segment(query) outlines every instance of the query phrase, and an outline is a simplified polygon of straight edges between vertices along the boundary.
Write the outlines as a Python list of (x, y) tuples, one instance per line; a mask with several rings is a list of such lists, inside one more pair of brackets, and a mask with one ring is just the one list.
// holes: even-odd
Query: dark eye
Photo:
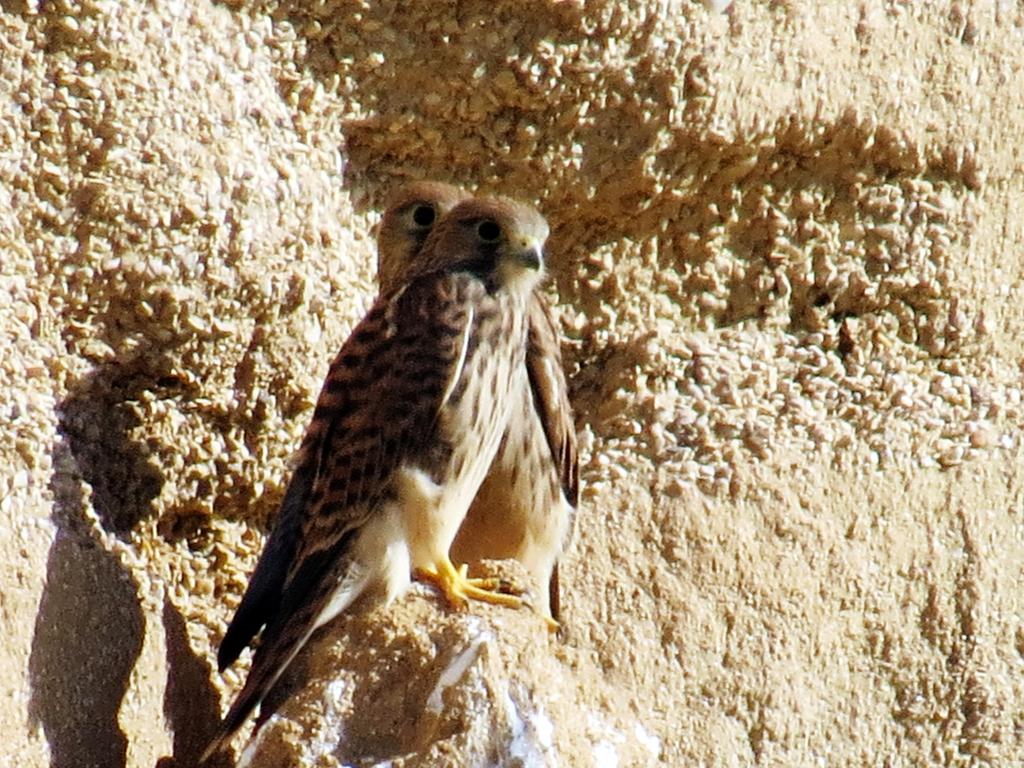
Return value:
[(485, 220), (480, 223), (477, 228), (478, 237), (485, 242), (494, 242), (498, 240), (501, 234), (501, 228), (497, 223), (491, 220)]
[(428, 205), (418, 205), (414, 210), (412, 215), (413, 221), (417, 226), (424, 227), (430, 227), (434, 222), (436, 217), (436, 213), (433, 207)]

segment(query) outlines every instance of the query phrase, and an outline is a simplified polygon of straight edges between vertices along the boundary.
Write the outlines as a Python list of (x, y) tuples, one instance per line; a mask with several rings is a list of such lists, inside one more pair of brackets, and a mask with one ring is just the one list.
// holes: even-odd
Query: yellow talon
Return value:
[(468, 567), (464, 564), (457, 569), (447, 556), (433, 566), (419, 570), (416, 575), (423, 580), (430, 581), (442, 591), (452, 606), (458, 609), (464, 608), (470, 599), (515, 608), (523, 606), (522, 598), (498, 591), (503, 586), (501, 579), (472, 579), (467, 577)]
[[(500, 578), (468, 578), (468, 564), (464, 563), (457, 568), (458, 576), (472, 586), (502, 598), (514, 597), (519, 599), (519, 605), (529, 604), (520, 597), (522, 590), (510, 581)], [(551, 616), (546, 614), (541, 614), (549, 630), (557, 634), (561, 629), (560, 623)], [(499, 602), (484, 598), (480, 598), (490, 602)], [(502, 600), (500, 604), (510, 604)]]
[(472, 578), (468, 577), (468, 564), (465, 563), (458, 567), (458, 572), (460, 577), (473, 586), (486, 591), (498, 593), (506, 596), (510, 595), (521, 597), (523, 590), (512, 581), (502, 578)]

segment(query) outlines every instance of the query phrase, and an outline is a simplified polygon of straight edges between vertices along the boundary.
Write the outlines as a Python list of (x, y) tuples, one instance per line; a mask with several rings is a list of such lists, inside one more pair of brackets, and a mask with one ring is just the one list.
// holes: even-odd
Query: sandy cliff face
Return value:
[(387, 610), (343, 619), (304, 655), (303, 680), (253, 750), (252, 764), (575, 765), (1009, 764), (1024, 753), (1021, 398), (1024, 87), (1024, 11), (1015, 3), (737, 3), (723, 16), (694, 3), (365, 3), (11, 2), (0, 4), (0, 382), (0, 682), (0, 728), (6, 765), (189, 765), (245, 670), (214, 674), (213, 652), (259, 551), (327, 363), (372, 297), (372, 225), (385, 192), (403, 178), (438, 178), (536, 201), (552, 223), (550, 295), (560, 306), (582, 445), (583, 509), (562, 573), (567, 637), (555, 642), (532, 614), (487, 609), (453, 616), (424, 588)]

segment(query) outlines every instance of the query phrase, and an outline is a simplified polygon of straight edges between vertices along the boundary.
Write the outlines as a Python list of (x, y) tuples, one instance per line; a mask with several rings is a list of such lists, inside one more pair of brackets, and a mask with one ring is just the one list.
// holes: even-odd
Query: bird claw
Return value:
[(490, 592), (508, 596), (515, 596), (521, 598), (526, 592), (526, 590), (511, 580), (499, 577), (474, 578), (468, 577), (468, 564), (462, 564), (457, 570), (461, 578), (474, 587)]
[[(523, 607), (524, 601), (518, 595), (507, 593), (514, 590), (514, 586), (502, 579), (471, 578), (467, 576), (468, 566), (464, 564), (456, 568), (447, 557), (430, 567), (417, 570), (416, 577), (422, 580), (431, 582), (443, 593), (452, 607), (460, 610), (465, 608), (470, 599), (515, 608)], [(505, 592), (504, 587), (513, 587)]]
[[(512, 595), (518, 598), (523, 606), (537, 610), (531, 600), (524, 596), (528, 591), (511, 580), (502, 578), (467, 578), (468, 564), (462, 564), (458, 569), (459, 575), (475, 586), (493, 593), (494, 592), (507, 596)], [(561, 624), (550, 615), (540, 613), (550, 631), (557, 634), (561, 629)]]

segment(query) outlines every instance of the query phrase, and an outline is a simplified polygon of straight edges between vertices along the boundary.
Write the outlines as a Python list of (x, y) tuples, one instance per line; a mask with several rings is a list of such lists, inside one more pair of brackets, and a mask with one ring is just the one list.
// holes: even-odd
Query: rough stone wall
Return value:
[[(584, 507), (563, 571), (567, 638), (555, 643), (530, 614), (451, 616), (423, 589), (384, 613), (346, 618), (307, 654), (308, 681), (270, 724), (251, 764), (266, 767), (300, 755), (319, 764), (506, 765), (1011, 765), (1024, 753), (1022, 355), (1024, 202), (1024, 8), (1014, 2), (737, 2), (723, 15), (694, 2), (184, 2), (0, 2), (0, 623), (0, 754), (13, 766), (188, 765), (244, 673), (213, 674), (213, 652), (258, 553), (327, 363), (373, 295), (372, 225), (384, 194), (402, 178), (437, 178), (537, 201), (552, 224), (550, 293), (561, 309), (583, 453)], [(409, 685), (393, 727), (381, 736), (370, 672)]]

